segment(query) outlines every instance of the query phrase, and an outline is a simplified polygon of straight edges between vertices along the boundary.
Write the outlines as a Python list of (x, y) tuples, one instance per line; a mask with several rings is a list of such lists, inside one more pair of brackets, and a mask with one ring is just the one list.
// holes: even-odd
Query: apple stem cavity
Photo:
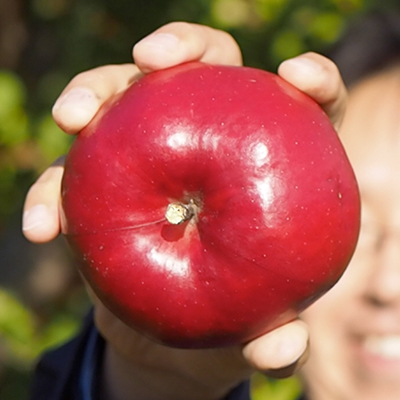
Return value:
[(177, 202), (170, 203), (167, 208), (165, 216), (168, 222), (174, 225), (178, 225), (183, 223), (189, 220), (196, 215), (196, 206), (192, 198), (189, 203), (185, 204)]

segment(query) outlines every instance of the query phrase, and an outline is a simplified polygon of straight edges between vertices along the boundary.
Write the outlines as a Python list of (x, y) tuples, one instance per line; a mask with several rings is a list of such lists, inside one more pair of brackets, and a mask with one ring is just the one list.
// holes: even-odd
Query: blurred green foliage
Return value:
[(273, 380), (260, 373), (258, 373), (253, 376), (252, 380), (251, 385), (252, 400), (294, 400), (300, 395), (301, 391), (301, 385), (299, 381), (296, 377), (291, 377), (286, 379), (280, 380)]
[(68, 339), (78, 329), (78, 321), (69, 314), (59, 314), (47, 324), (39, 328), (38, 323), (31, 311), (19, 301), (16, 298), (12, 293), (6, 290), (0, 290), (0, 331), (2, 334), (1, 338), (7, 345), (6, 349), (9, 359), (14, 365), (23, 365), (28, 361), (32, 361), (43, 351), (48, 347), (53, 346)]
[(37, 358), (43, 351), (66, 341), (76, 333), (80, 324), (77, 314), (68, 310), (58, 311), (44, 324), (34, 311), (21, 302), (14, 293), (0, 288), (0, 357), (3, 363), (0, 373), (0, 399), (25, 399), (28, 395), (32, 369)]
[[(358, 15), (372, 8), (398, 7), (396, 0), (151, 0), (123, 1), (119, 0), (28, 0), (21, 3), (20, 22), (26, 30), (26, 40), (14, 65), (0, 70), (0, 234), (5, 231), (15, 216), (20, 214), (24, 197), (29, 186), (42, 170), (57, 157), (66, 152), (72, 139), (60, 131), (51, 118), (51, 107), (58, 94), (75, 73), (103, 64), (130, 62), (132, 45), (154, 29), (170, 21), (181, 20), (205, 24), (229, 31), (242, 47), (245, 64), (274, 71), (282, 60), (308, 50), (323, 51), (338, 39), (346, 26)], [(45, 349), (71, 336), (79, 325), (79, 313), (56, 309), (49, 320), (43, 323), (37, 313), (24, 304), (19, 293), (0, 289), (0, 356), (5, 363), (0, 368), (0, 398), (19, 399), (26, 395), (26, 385), (33, 360)], [(254, 381), (254, 399), (291, 400), (300, 389), (296, 379), (274, 383), (258, 375)]]
[(0, 198), (0, 232), (2, 227), (14, 213), (20, 210), (22, 200), (28, 186), (35, 175), (58, 156), (66, 151), (70, 143), (70, 138), (62, 133), (52, 120), (48, 109), (31, 115), (28, 110), (28, 93), (27, 88), (22, 78), (12, 71), (0, 70)]

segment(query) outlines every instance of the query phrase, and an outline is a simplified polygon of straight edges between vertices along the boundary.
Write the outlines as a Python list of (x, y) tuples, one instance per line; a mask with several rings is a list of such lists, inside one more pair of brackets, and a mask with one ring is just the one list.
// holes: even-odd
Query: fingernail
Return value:
[(49, 219), (50, 215), (48, 208), (44, 205), (40, 204), (34, 206), (27, 210), (23, 213), (22, 228), (24, 231), (28, 231), (36, 229), (42, 226)]
[(53, 112), (67, 114), (66, 118), (72, 118), (75, 120), (79, 119), (79, 121), (87, 122), (91, 120), (99, 108), (99, 100), (93, 91), (84, 87), (76, 87), (73, 88), (63, 95), (59, 97), (53, 107)]
[(313, 76), (314, 76), (322, 72), (323, 70), (322, 66), (318, 63), (311, 59), (303, 56), (299, 56), (291, 59), (285, 60), (281, 65), (285, 64), (285, 65), (290, 67), (292, 68), (296, 68), (297, 72), (308, 75)]
[(282, 361), (284, 365), (290, 365), (294, 363), (299, 360), (302, 355), (303, 355), (307, 348), (307, 341), (300, 337), (296, 338), (291, 337), (289, 338), (284, 338), (278, 346), (277, 344), (277, 353)]
[(165, 33), (156, 33), (146, 37), (136, 44), (140, 46), (144, 46), (155, 49), (158, 51), (172, 52), (176, 50), (178, 46), (179, 42), (179, 38), (173, 34)]

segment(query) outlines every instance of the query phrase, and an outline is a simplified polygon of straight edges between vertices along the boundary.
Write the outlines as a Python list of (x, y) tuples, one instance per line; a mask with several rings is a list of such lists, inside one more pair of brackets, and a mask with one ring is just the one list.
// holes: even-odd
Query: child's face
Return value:
[(331, 291), (307, 310), (303, 316), (310, 326), (311, 338), (311, 356), (302, 372), (311, 400), (400, 400), (400, 68), (367, 80), (356, 86), (350, 93), (349, 106), (341, 132), (345, 146), (358, 178), (363, 205), (361, 235), (355, 255), (345, 275)]

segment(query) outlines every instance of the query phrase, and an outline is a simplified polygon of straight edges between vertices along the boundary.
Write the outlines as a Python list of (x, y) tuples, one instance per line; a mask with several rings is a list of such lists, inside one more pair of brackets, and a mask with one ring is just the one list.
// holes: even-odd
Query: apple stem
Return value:
[(165, 215), (165, 217), (170, 224), (176, 225), (180, 224), (189, 220), (196, 214), (195, 210), (196, 206), (193, 200), (190, 200), (189, 204), (177, 203), (170, 203), (167, 208)]

